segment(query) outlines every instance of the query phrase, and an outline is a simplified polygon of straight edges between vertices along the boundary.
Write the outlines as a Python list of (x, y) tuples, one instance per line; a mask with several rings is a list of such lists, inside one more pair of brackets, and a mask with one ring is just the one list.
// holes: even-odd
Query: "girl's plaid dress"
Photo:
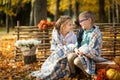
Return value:
[[(74, 47), (73, 47), (77, 40), (76, 36), (73, 32), (69, 32), (64, 39), (63, 36), (58, 33), (56, 29), (53, 29), (52, 36), (51, 50), (50, 48), (51, 52), (51, 54), (46, 60), (43, 64), (40, 71), (36, 71), (31, 73), (30, 75), (35, 77), (39, 79), (48, 80), (58, 80), (59, 78), (63, 78), (64, 76), (68, 76), (70, 74), (70, 70), (68, 64), (67, 58), (67, 54), (72, 52)], [(66, 42), (66, 45), (64, 45), (62, 44), (63, 38)]]

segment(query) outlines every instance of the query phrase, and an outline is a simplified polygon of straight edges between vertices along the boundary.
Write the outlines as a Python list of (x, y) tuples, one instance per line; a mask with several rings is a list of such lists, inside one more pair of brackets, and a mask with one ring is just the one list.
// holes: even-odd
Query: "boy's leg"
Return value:
[(72, 53), (67, 56), (67, 57), (70, 69), (72, 75), (73, 74), (75, 73), (75, 69), (74, 60), (78, 55), (74, 53)]
[(86, 65), (83, 65), (83, 64), (78, 56), (76, 59), (75, 57), (74, 63), (76, 66), (80, 68), (87, 77), (91, 77), (90, 76), (85, 70), (86, 69)]

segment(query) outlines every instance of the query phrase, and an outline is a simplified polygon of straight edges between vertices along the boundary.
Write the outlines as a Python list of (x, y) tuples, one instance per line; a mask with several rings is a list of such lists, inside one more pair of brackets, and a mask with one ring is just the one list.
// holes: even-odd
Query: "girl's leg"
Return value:
[(78, 55), (74, 53), (72, 53), (67, 56), (68, 62), (70, 68), (71, 74), (74, 74), (75, 73), (75, 69), (74, 60)]

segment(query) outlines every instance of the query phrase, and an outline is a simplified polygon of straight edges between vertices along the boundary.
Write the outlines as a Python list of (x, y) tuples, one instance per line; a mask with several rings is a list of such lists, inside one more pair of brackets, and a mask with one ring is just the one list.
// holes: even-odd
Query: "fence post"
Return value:
[(19, 29), (20, 23), (21, 22), (17, 21), (17, 40), (19, 40), (19, 31), (20, 33)]
[(46, 57), (46, 49), (45, 44), (46, 42), (45, 37), (46, 39), (45, 35), (46, 33), (45, 32), (47, 31), (43, 30), (43, 48), (44, 46), (43, 51), (44, 57)]
[[(19, 31), (20, 33), (19, 28), (20, 25), (18, 20), (17, 23), (17, 40), (19, 40)], [(16, 59), (18, 55), (17, 47), (15, 47), (15, 55), (14, 59), (16, 62)]]
[[(114, 53), (113, 54), (115, 55), (116, 54), (116, 36), (117, 36), (117, 33), (116, 33), (115, 22), (113, 22), (113, 28), (114, 28), (113, 34), (114, 34), (114, 46), (113, 46)], [(116, 57), (114, 56), (114, 57)]]

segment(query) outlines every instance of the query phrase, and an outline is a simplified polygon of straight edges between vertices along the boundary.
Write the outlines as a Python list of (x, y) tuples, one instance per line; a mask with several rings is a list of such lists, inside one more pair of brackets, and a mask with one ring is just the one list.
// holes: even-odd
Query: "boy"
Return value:
[(100, 57), (101, 51), (102, 39), (102, 35), (98, 27), (99, 26), (94, 25), (95, 17), (94, 19), (94, 14), (90, 11), (84, 11), (86, 12), (82, 12), (79, 16), (79, 24), (81, 25), (82, 29), (79, 30), (77, 40), (77, 46), (74, 50), (75, 52), (74, 54), (70, 54), (68, 57), (69, 67), (70, 65), (71, 74), (74, 74), (75, 72), (75, 68), (74, 64), (75, 65), (82, 70), (87, 77), (89, 77), (89, 75), (94, 75), (95, 73), (95, 62), (98, 61), (96, 62), (101, 61), (105, 61), (107, 60)]

